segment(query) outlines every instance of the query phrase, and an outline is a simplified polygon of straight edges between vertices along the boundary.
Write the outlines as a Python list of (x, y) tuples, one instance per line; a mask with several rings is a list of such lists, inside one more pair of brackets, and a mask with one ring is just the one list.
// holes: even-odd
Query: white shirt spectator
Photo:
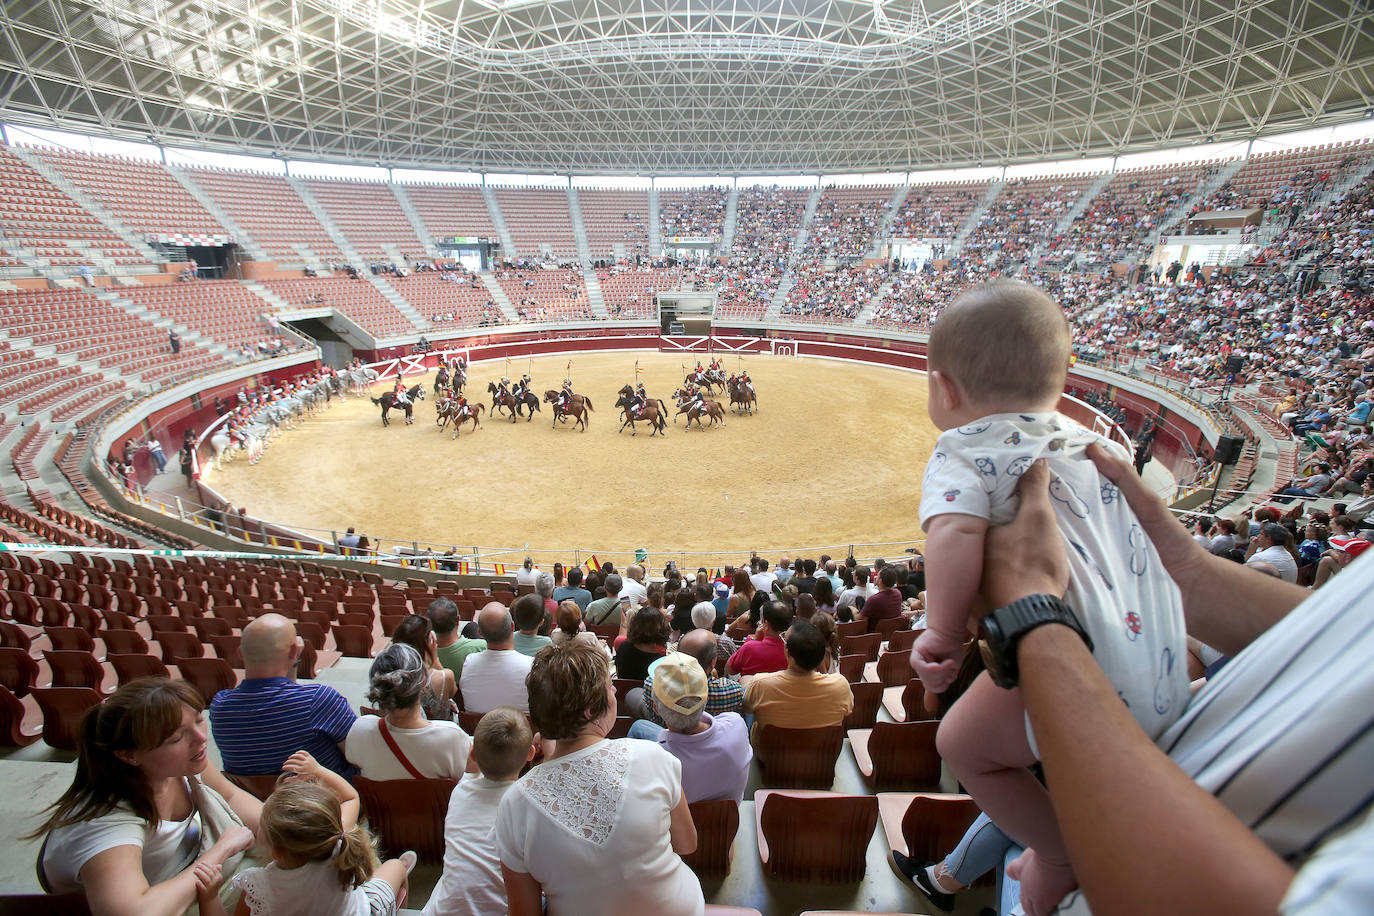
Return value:
[(504, 882), (492, 832), (501, 800), (514, 781), (489, 779), (482, 775), (466, 777), (452, 792), (445, 823), (445, 849), (442, 874), (423, 911), (423, 916), (459, 916), (506, 913), (508, 907)]
[(623, 583), (620, 595), (624, 597), (628, 596), (632, 609), (644, 606), (647, 602), (647, 590), (644, 585), (627, 576), (623, 579)]
[[(387, 723), (392, 738), (414, 767), (427, 778), (462, 778), (472, 743), (471, 739), (455, 722), (433, 721), (420, 728), (403, 728)], [(413, 777), (386, 743), (380, 731), (381, 719), (375, 716), (361, 716), (355, 721), (345, 740), (345, 757), (360, 769), (363, 777), (374, 780), (408, 779)]]
[(870, 581), (861, 587), (857, 586), (845, 589), (839, 594), (836, 603), (836, 610), (838, 611), (847, 607), (853, 607), (858, 597), (862, 596), (866, 602), (877, 590), (876, 586)]
[(1258, 551), (1246, 562), (1246, 566), (1252, 566), (1258, 563), (1268, 563), (1278, 570), (1281, 580), (1295, 584), (1297, 576), (1297, 569), (1296, 564), (1290, 553), (1284, 548), (1277, 545), (1262, 550)]
[(750, 575), (750, 579), (756, 590), (771, 595), (772, 584), (777, 580), (777, 576), (771, 571), (764, 571)]
[(528, 697), (525, 681), (534, 660), (512, 649), (504, 650), (489, 647), (486, 651), (469, 656), (464, 663), (460, 684), (465, 710), (469, 712), (485, 713), (501, 705), (513, 706), (523, 713), (528, 713)]
[(516, 571), (516, 577), (517, 585), (523, 585), (534, 586), (540, 571), (537, 566), (527, 570), (523, 565)]

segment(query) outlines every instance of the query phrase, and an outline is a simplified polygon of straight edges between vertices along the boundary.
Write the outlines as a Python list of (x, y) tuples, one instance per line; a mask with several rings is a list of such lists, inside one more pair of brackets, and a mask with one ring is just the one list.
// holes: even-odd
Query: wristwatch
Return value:
[(1050, 594), (1034, 594), (1019, 599), (986, 615), (980, 623), (979, 634), (986, 647), (983, 655), (991, 678), (996, 685), (1005, 689), (1011, 689), (1019, 686), (1019, 670), (1016, 651), (1020, 638), (1040, 625), (1055, 623), (1066, 625), (1080, 635), (1091, 652), (1094, 644), (1071, 608), (1058, 597)]

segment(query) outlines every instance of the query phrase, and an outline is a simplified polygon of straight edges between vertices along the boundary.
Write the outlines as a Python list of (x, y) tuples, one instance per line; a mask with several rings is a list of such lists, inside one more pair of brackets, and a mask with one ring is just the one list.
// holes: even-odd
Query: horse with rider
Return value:
[(728, 388), (731, 410), (735, 409), (737, 405), (743, 412), (751, 414), (757, 409), (757, 396), (747, 371), (743, 371), (738, 375), (730, 375), (728, 381)]
[(666, 407), (661, 400), (649, 398), (643, 384), (639, 382), (636, 386), (624, 385), (618, 392), (619, 398), (614, 405), (622, 409), (624, 417), (619, 433), (628, 425), (632, 430), (632, 435), (636, 434), (635, 425), (636, 421), (649, 421), (651, 428), (651, 436), (656, 433), (662, 435), (666, 432)]
[(559, 420), (575, 419), (584, 432), (593, 407), (590, 398), (573, 392), (572, 379), (565, 378), (562, 388), (557, 391), (550, 389), (545, 391), (543, 401), (552, 405), (555, 429)]
[(687, 413), (687, 429), (690, 431), (692, 421), (696, 419), (699, 429), (704, 429), (701, 418), (705, 416), (710, 418), (713, 426), (718, 422), (724, 426), (724, 409), (720, 402), (704, 398), (703, 391), (688, 382), (684, 388), (674, 389), (673, 398), (678, 409), (673, 418), (674, 424), (679, 415)]

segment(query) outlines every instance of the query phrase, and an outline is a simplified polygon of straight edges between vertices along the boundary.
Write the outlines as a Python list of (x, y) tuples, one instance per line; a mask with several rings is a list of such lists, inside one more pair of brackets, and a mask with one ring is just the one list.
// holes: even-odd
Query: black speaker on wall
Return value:
[(1228, 434), (1224, 434), (1219, 439), (1215, 451), (1215, 460), (1224, 465), (1232, 465), (1238, 461), (1245, 441), (1243, 437)]
[(1241, 372), (1243, 368), (1244, 360), (1243, 356), (1233, 354), (1229, 356), (1226, 361), (1226, 372), (1230, 375), (1235, 375)]

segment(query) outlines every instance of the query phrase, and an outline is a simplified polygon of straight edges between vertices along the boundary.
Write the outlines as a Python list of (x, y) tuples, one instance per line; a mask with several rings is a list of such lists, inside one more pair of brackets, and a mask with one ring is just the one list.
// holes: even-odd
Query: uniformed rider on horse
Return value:
[(737, 379), (738, 383), (748, 391), (752, 395), (756, 395), (750, 378), (746, 370), (742, 370)]
[(512, 402), (512, 398), (510, 390), (511, 382), (507, 376), (502, 376), (498, 383), (498, 402), (508, 403)]
[(573, 383), (571, 378), (565, 378), (561, 389), (559, 393), (559, 401), (557, 405), (557, 409), (562, 412), (566, 412), (573, 396)]
[(523, 403), (527, 395), (530, 393), (532, 381), (529, 374), (522, 374), (520, 381), (516, 383), (512, 391), (513, 399), (518, 403)]
[(393, 391), (393, 406), (403, 408), (411, 403), (408, 397), (402, 374), (398, 371)]
[(689, 410), (693, 410), (700, 411), (704, 410), (704, 396), (701, 390), (692, 382), (688, 382), (686, 393), (688, 402)]
[(635, 385), (630, 406), (635, 414), (636, 418), (641, 418), (644, 407), (650, 402), (644, 385), (641, 381)]

